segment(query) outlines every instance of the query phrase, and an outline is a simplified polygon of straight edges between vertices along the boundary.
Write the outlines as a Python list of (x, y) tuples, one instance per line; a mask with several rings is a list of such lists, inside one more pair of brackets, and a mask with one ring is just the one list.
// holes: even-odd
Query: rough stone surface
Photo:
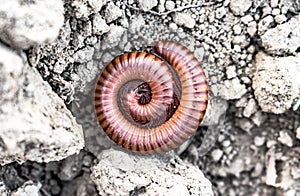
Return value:
[(256, 70), (253, 82), (254, 93), (257, 100), (259, 104), (263, 111), (268, 112), (276, 113), (276, 114), (285, 112), (286, 110), (290, 108), (293, 102), (293, 99), (299, 96), (300, 82), (299, 76), (300, 72), (300, 56), (295, 56), (274, 58), (267, 55), (261, 52), (257, 54), (256, 59)]
[(242, 97), (247, 91), (246, 90), (246, 86), (243, 84), (241, 84), (238, 78), (235, 78), (231, 80), (227, 80), (224, 82), (225, 88), (225, 99), (229, 100), (234, 99), (238, 99)]
[(42, 186), (41, 182), (35, 183), (32, 181), (28, 181), (26, 182), (20, 187), (15, 191), (11, 193), (11, 196), (39, 196), (40, 194), (40, 189)]
[(64, 11), (63, 4), (61, 0), (57, 0), (49, 1), (45, 0), (37, 1), (29, 1), (17, 0), (15, 1), (5, 0), (1, 2), (0, 13), (0, 39), (13, 46), (14, 47), (19, 48), (26, 49), (32, 46), (44, 43), (48, 43), (52, 41), (58, 36), (59, 30), (63, 24), (64, 18)]
[(176, 157), (164, 157), (169, 160), (165, 162), (157, 157), (138, 156), (115, 150), (108, 150), (103, 152), (101, 161), (93, 168), (91, 177), (96, 184), (100, 195), (114, 194), (127, 195), (142, 191), (141, 194), (146, 195), (172, 195), (176, 194), (183, 195), (213, 195), (210, 182), (206, 179), (201, 171), (193, 166), (185, 163)]
[(0, 194), (3, 196), (8, 196), (9, 195), (9, 191), (7, 190), (3, 181), (0, 181)]
[(230, 1), (230, 8), (232, 12), (236, 15), (240, 15), (243, 16), (247, 10), (251, 7), (252, 3), (252, 1), (250, 0), (234, 0)]
[(154, 7), (157, 6), (158, 2), (157, 0), (146, 0), (148, 1), (142, 0), (138, 0), (137, 2), (139, 7), (143, 10), (146, 11), (148, 11)]
[(3, 46), (0, 49), (0, 77), (1, 81), (0, 92), (0, 122), (1, 126), (0, 135), (0, 163), (1, 165), (16, 161), (21, 163), (27, 160), (42, 162), (60, 160), (72, 154), (77, 153), (83, 146), (83, 136), (81, 127), (76, 122), (74, 118), (59, 97), (51, 91), (49, 85), (43, 82), (36, 70), (23, 63), (21, 58)]
[(177, 25), (182, 26), (189, 28), (193, 28), (194, 27), (196, 23), (195, 21), (189, 14), (185, 13), (178, 13), (180, 12), (173, 14), (173, 20)]
[(123, 14), (122, 10), (118, 7), (112, 2), (109, 2), (104, 12), (104, 16), (105, 16), (107, 22), (109, 23), (115, 20), (123, 15)]
[(283, 24), (279, 25), (274, 28), (268, 29), (261, 37), (262, 42), (262, 46), (265, 47), (265, 48), (268, 53), (280, 55), (284, 52), (288, 53), (292, 53), (294, 52), (299, 48), (300, 44), (300, 33), (298, 29), (300, 29), (300, 17), (299, 15), (292, 18), (287, 22)]

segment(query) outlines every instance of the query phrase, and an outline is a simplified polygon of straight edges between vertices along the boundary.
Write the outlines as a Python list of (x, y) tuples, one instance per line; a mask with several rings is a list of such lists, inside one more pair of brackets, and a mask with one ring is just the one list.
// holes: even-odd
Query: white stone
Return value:
[(121, 151), (111, 150), (104, 150), (99, 162), (92, 170), (91, 178), (95, 183), (100, 195), (129, 195), (130, 192), (136, 188), (145, 187), (145, 195), (200, 195), (213, 195), (210, 182), (205, 178), (203, 174), (198, 168), (186, 163), (185, 163), (176, 157), (170, 157), (170, 154), (165, 154), (165, 159), (168, 159), (167, 163), (155, 156), (139, 156)]
[(173, 1), (168, 0), (167, 2), (166, 0), (165, 6), (166, 10), (170, 10), (169, 11), (174, 9), (175, 7), (175, 2)]
[(173, 16), (173, 20), (176, 24), (180, 26), (184, 26), (188, 28), (193, 28), (195, 25), (196, 24), (195, 19), (192, 18), (191, 15), (190, 15), (186, 13), (177, 12), (172, 15)]
[(41, 182), (35, 183), (31, 181), (28, 181), (26, 182), (20, 187), (15, 191), (11, 193), (11, 196), (40, 196), (40, 190), (42, 186)]
[(53, 41), (58, 35), (59, 31), (63, 24), (64, 20), (64, 11), (63, 4), (61, 0), (50, 0), (52, 1), (44, 0), (34, 1), (12, 0), (2, 0), (0, 8), (0, 39), (5, 42), (12, 46), (17, 48), (26, 49), (33, 46), (45, 43), (49, 43)]
[(212, 158), (214, 162), (218, 162), (221, 158), (223, 155), (223, 151), (219, 149), (214, 149), (211, 153)]
[(109, 2), (107, 6), (104, 11), (104, 16), (107, 23), (109, 23), (117, 19), (123, 15), (123, 11), (117, 6), (112, 2)]
[(275, 114), (283, 113), (292, 106), (293, 100), (299, 96), (300, 82), (300, 55), (296, 56), (280, 57), (277, 58), (269, 56), (262, 52), (259, 52), (256, 56), (256, 71), (253, 80), (253, 84), (254, 93), (255, 97), (263, 111), (268, 112), (277, 113)]
[(226, 69), (226, 74), (228, 79), (231, 79), (237, 76), (236, 69), (237, 68), (233, 65), (231, 66), (227, 66)]
[(156, 0), (137, 0), (137, 1), (139, 8), (140, 8), (144, 11), (148, 11), (152, 9), (154, 7), (158, 5), (158, 1)]
[(108, 32), (110, 29), (110, 28), (106, 23), (106, 22), (102, 17), (100, 14), (96, 14), (93, 18), (93, 22), (92, 31), (94, 35), (101, 35)]
[(242, 16), (246, 14), (244, 13), (251, 7), (252, 3), (252, 1), (250, 0), (231, 0), (229, 6), (231, 11), (232, 11), (234, 15), (238, 15)]
[(2, 141), (0, 147), (0, 165), (7, 164), (16, 161), (20, 163), (28, 160), (40, 162), (58, 161), (72, 154), (77, 153), (82, 149), (84, 145), (82, 129), (76, 122), (70, 111), (66, 107), (61, 98), (51, 90), (49, 84), (44, 81), (34, 68), (24, 65), (22, 60), (17, 55), (5, 48), (0, 46), (0, 78), (2, 78), (0, 92), (0, 122), (1, 126), (0, 133), (0, 141)]
[(300, 29), (300, 16), (298, 15), (292, 18), (287, 22), (283, 24), (279, 25), (278, 25), (274, 28), (267, 30), (261, 37), (262, 45), (266, 50), (269, 53), (280, 55), (282, 54), (291, 53), (295, 52), (298, 48), (300, 44), (300, 31), (297, 29)]
[(279, 134), (278, 141), (283, 144), (289, 147), (292, 147), (293, 145), (293, 140), (289, 134), (288, 132), (284, 131), (280, 131)]
[(249, 100), (245, 108), (244, 107), (243, 115), (248, 118), (254, 113), (258, 110), (257, 109), (255, 99), (252, 98), (250, 99)]
[(296, 138), (300, 140), (300, 128), (299, 126), (296, 130)]
[(238, 78), (235, 78), (231, 80), (225, 80), (224, 83), (225, 88), (224, 91), (225, 99), (230, 100), (234, 99), (238, 99), (240, 98), (247, 92), (246, 87), (244, 84), (241, 84)]
[(261, 136), (255, 136), (254, 139), (254, 144), (259, 147), (260, 146), (261, 146), (265, 143), (266, 139), (265, 137)]

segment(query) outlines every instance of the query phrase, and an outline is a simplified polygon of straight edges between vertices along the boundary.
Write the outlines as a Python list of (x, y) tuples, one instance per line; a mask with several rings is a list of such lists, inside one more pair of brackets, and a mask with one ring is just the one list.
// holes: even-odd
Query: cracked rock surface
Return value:
[(93, 167), (91, 176), (97, 187), (100, 195), (108, 195), (117, 193), (121, 195), (135, 194), (144, 195), (213, 195), (213, 194), (209, 180), (205, 178), (202, 172), (190, 164), (184, 163), (177, 157), (166, 155), (163, 157), (141, 157), (116, 150), (105, 150), (102, 155), (101, 160), (95, 167)]

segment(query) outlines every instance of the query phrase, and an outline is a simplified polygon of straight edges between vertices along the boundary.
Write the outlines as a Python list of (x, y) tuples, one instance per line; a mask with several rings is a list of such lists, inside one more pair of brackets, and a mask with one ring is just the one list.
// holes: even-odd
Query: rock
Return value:
[(229, 4), (230, 9), (234, 15), (238, 15), (241, 16), (245, 15), (245, 11), (246, 13), (251, 6), (252, 5), (252, 1), (250, 0), (233, 0), (231, 1), (230, 2), (230, 6)]
[(225, 88), (224, 91), (224, 95), (226, 100), (237, 99), (241, 98), (247, 91), (246, 88), (247, 87), (243, 84), (241, 84), (238, 78), (234, 78), (231, 80), (225, 80), (224, 83)]
[(298, 48), (300, 44), (300, 31), (297, 29), (300, 29), (300, 16), (298, 15), (292, 18), (287, 22), (283, 24), (279, 25), (278, 25), (274, 28), (267, 30), (261, 37), (262, 45), (266, 50), (268, 53), (273, 54), (279, 55), (287, 53), (291, 53), (295, 52)]
[(214, 162), (218, 162), (221, 158), (223, 155), (223, 151), (219, 149), (214, 149), (211, 153), (212, 158)]
[(105, 7), (104, 16), (105, 18), (107, 23), (111, 23), (113, 21), (117, 19), (123, 15), (123, 11), (117, 6), (112, 2), (109, 2), (106, 8)]
[(296, 56), (292, 56), (275, 58), (269, 56), (261, 52), (256, 55), (256, 71), (253, 80), (253, 84), (254, 93), (255, 97), (263, 111), (267, 112), (271, 112), (276, 114), (283, 113), (290, 108), (293, 102), (293, 99), (299, 97), (300, 82), (300, 78), (298, 77), (300, 74), (300, 55)]
[(266, 170), (266, 183), (267, 185), (276, 186), (276, 182), (277, 176), (276, 169), (275, 165), (276, 167), (275, 160), (276, 162), (275, 155), (272, 153), (268, 159), (267, 161)]
[(103, 1), (101, 0), (87, 0), (88, 5), (92, 8), (93, 12), (96, 13), (100, 11), (103, 5)]
[(248, 102), (245, 108), (244, 107), (243, 115), (248, 118), (254, 113), (258, 110), (257, 109), (255, 99), (251, 98)]
[(194, 28), (195, 24), (196, 24), (195, 19), (192, 18), (190, 14), (177, 12), (172, 15), (173, 20), (177, 25), (182, 26), (189, 28)]
[(125, 29), (123, 27), (112, 24), (111, 26), (110, 24), (110, 31), (104, 35), (103, 40), (104, 38), (105, 42), (102, 46), (104, 48), (108, 48), (107, 46), (113, 47), (117, 46), (120, 42), (121, 38), (125, 31)]
[(260, 20), (258, 24), (258, 33), (261, 34), (262, 34), (269, 29), (270, 29), (271, 25), (274, 23), (274, 19), (271, 15), (267, 15), (267, 16)]
[(31, 46), (52, 42), (58, 35), (60, 29), (63, 24), (64, 20), (64, 10), (62, 0), (58, 0), (48, 1), (49, 0), (30, 1), (16, 0), (12, 1), (8, 0), (1, 1), (0, 14), (0, 39), (12, 46), (16, 48), (25, 49), (29, 48)]
[(146, 195), (213, 195), (210, 182), (206, 179), (201, 171), (197, 168), (180, 160), (178, 157), (171, 157), (168, 154), (156, 156), (140, 156), (115, 150), (105, 150), (99, 163), (92, 170), (91, 178), (95, 182), (100, 195), (133, 195), (140, 192)]
[(293, 140), (289, 133), (287, 132), (289, 131), (280, 131), (279, 134), (278, 141), (283, 144), (289, 147), (292, 147), (293, 145)]
[(110, 28), (106, 23), (106, 22), (98, 12), (94, 17), (93, 20), (92, 30), (94, 35), (101, 35), (108, 32), (110, 29)]
[(80, 174), (82, 168), (82, 164), (83, 154), (81, 153), (78, 155), (72, 155), (68, 157), (62, 161), (59, 173), (57, 175), (61, 180), (66, 181), (70, 181)]
[(30, 181), (25, 182), (24, 184), (15, 191), (11, 193), (11, 196), (39, 196), (40, 194), (40, 190), (42, 186), (43, 185), (39, 182), (36, 183), (30, 180)]
[(296, 138), (300, 140), (300, 128), (299, 126), (296, 130)]
[(152, 9), (153, 7), (157, 6), (158, 2), (157, 0), (145, 0), (147, 1), (143, 0), (137, 0), (137, 1), (139, 8), (143, 10), (144, 11), (148, 11)]
[(143, 16), (140, 14), (136, 16), (133, 16), (133, 18), (130, 23), (129, 28), (130, 33), (135, 33), (140, 31), (141, 27), (142, 27), (146, 24), (145, 23)]
[(201, 124), (201, 125), (205, 126), (218, 125), (222, 119), (221, 119), (223, 115), (224, 118), (228, 107), (228, 103), (226, 100), (222, 99), (219, 97), (211, 97), (209, 100), (207, 110), (205, 114), (204, 118)]
[(23, 63), (22, 59), (12, 52), (0, 45), (0, 76), (1, 80), (0, 93), (0, 122), (1, 126), (0, 135), (0, 165), (6, 164), (16, 161), (21, 163), (27, 160), (42, 162), (56, 161), (78, 152), (84, 145), (82, 129), (76, 122), (70, 111), (66, 107), (62, 100), (52, 91), (48, 83), (44, 82), (36, 70)]
[(226, 69), (226, 74), (228, 79), (231, 79), (236, 77), (237, 75), (236, 71), (236, 67), (233, 65), (231, 66), (227, 66)]
[(0, 180), (0, 195), (5, 196), (9, 196), (10, 194), (8, 193), (10, 193), (7, 189), (3, 181)]
[(261, 136), (255, 136), (254, 139), (254, 144), (259, 147), (263, 145), (265, 143), (266, 139), (265, 137)]
[(174, 9), (175, 7), (175, 2), (170, 0), (167, 0), (165, 4), (166, 11), (167, 9), (169, 11)]

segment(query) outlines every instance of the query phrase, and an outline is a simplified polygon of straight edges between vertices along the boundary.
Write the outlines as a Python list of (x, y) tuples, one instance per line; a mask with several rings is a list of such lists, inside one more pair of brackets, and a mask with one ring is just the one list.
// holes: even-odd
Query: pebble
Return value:
[(274, 22), (274, 18), (270, 15), (267, 15), (267, 16), (259, 21), (258, 26), (258, 32), (261, 34), (268, 30), (269, 29), (271, 24)]
[(289, 147), (292, 147), (293, 145), (293, 140), (292, 138), (287, 131), (280, 131), (279, 134), (278, 141), (283, 144)]
[(103, 19), (101, 15), (99, 13), (95, 15), (92, 20), (93, 21), (92, 24), (92, 31), (94, 35), (103, 35), (103, 34), (108, 32), (110, 29), (110, 28), (106, 23), (105, 19)]
[(152, 9), (154, 7), (158, 5), (158, 1), (156, 0), (137, 0), (137, 3), (140, 9), (142, 9), (144, 11), (148, 11)]
[(219, 149), (214, 149), (211, 153), (212, 158), (214, 162), (218, 162), (221, 158), (223, 155), (223, 151)]
[(233, 31), (235, 35), (237, 35), (241, 34), (242, 30), (241, 26), (238, 24), (233, 26)]
[(257, 111), (257, 108), (255, 99), (252, 98), (250, 99), (249, 100), (245, 108), (244, 107), (243, 115), (248, 118), (254, 113)]
[(226, 74), (228, 79), (231, 79), (236, 77), (237, 75), (236, 71), (236, 67), (233, 65), (231, 66), (226, 67)]
[(260, 126), (267, 118), (268, 117), (261, 112), (262, 111), (257, 111), (253, 116), (252, 114), (251, 118), (253, 122), (256, 126)]
[(180, 26), (184, 26), (188, 28), (194, 28), (195, 24), (196, 24), (195, 19), (192, 18), (190, 14), (177, 12), (172, 15), (173, 19), (173, 20), (176, 24)]
[(123, 11), (117, 6), (112, 2), (109, 2), (105, 10), (104, 11), (104, 16), (106, 20), (107, 23), (111, 23), (113, 21), (117, 19), (123, 15)]
[(294, 53), (298, 48), (300, 44), (300, 31), (297, 29), (300, 29), (300, 15), (299, 15), (292, 17), (289, 21), (283, 24), (279, 25), (278, 25), (274, 28), (269, 29), (262, 35), (261, 36), (262, 45), (266, 50), (269, 53), (273, 54), (282, 55), (282, 53)]
[(266, 138), (262, 136), (255, 136), (254, 139), (254, 144), (258, 147), (262, 146), (265, 142), (266, 140)]
[(241, 84), (238, 78), (234, 78), (231, 80), (225, 80), (224, 83), (225, 88), (224, 91), (225, 91), (224, 93), (225, 99), (229, 100), (234, 99), (238, 99), (240, 98), (247, 92), (246, 87), (244, 84)]
[(174, 9), (175, 7), (175, 2), (173, 1), (168, 0), (167, 2), (166, 0), (165, 6), (166, 10), (168, 10), (169, 11)]
[(296, 130), (296, 138), (300, 140), (300, 128), (299, 126)]
[(252, 4), (252, 1), (250, 0), (231, 0), (229, 5), (230, 9), (234, 15), (238, 15), (241, 16), (245, 15), (245, 11), (246, 13), (251, 6)]

